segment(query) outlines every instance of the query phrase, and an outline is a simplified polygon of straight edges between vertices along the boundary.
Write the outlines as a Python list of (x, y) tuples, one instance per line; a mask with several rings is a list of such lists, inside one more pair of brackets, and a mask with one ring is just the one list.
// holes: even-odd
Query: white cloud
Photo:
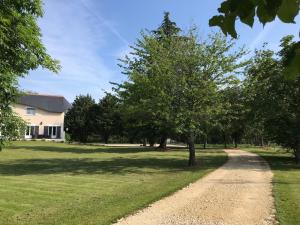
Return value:
[(277, 19), (276, 21), (269, 23), (267, 23), (263, 29), (263, 31), (262, 29), (251, 43), (250, 42), (249, 48), (251, 51), (258, 47), (260, 45), (267, 41), (266, 38), (272, 31), (274, 27), (275, 27), (278, 22)]
[(110, 30), (110, 32), (114, 34), (123, 44), (127, 45), (129, 44), (127, 40), (121, 35), (111, 22), (111, 21), (106, 20), (98, 14), (95, 13), (91, 8), (84, 0), (80, 0), (80, 3), (81, 1), (83, 7), (88, 11), (105, 26)]
[(50, 72), (41, 69), (31, 72), (30, 75), (20, 80), (21, 88), (45, 93), (46, 92), (53, 94), (60, 94), (66, 96), (69, 100), (73, 100), (76, 95), (90, 93), (96, 98), (100, 97), (104, 90), (109, 90), (111, 86), (108, 82), (113, 80), (118, 75), (118, 71), (106, 65), (103, 51), (109, 44), (110, 36), (114, 36), (123, 46), (128, 43), (114, 27), (112, 22), (105, 20), (99, 16), (100, 12), (94, 13), (87, 2), (82, 1), (76, 2), (70, 1), (53, 0), (47, 1), (44, 7), (45, 15), (40, 21), (40, 25), (43, 35), (43, 41), (48, 51), (52, 57), (60, 60), (62, 68), (58, 75), (54, 75)]

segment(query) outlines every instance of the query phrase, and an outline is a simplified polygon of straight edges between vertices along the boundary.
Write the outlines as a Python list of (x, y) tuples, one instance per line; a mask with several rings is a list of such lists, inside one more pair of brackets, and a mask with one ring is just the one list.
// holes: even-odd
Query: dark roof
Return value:
[(41, 95), (39, 94), (27, 94), (20, 97), (17, 102), (19, 104), (25, 105), (38, 108), (46, 111), (55, 112), (64, 112), (70, 108), (71, 104), (62, 96)]

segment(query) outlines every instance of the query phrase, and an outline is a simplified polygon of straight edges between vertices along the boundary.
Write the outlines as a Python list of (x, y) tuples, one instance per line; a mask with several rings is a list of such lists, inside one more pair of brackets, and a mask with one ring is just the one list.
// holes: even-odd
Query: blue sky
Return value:
[[(110, 81), (120, 82), (126, 79), (117, 65), (118, 58), (122, 57), (130, 51), (129, 45), (133, 44), (142, 29), (152, 30), (158, 27), (161, 23), (164, 11), (170, 11), (171, 19), (176, 22), (179, 27), (185, 30), (195, 24), (199, 30), (199, 35), (204, 37), (212, 31), (218, 31), (218, 28), (209, 28), (208, 23), (209, 18), (217, 14), (217, 10), (222, 0), (190, 0), (186, 1), (172, 0), (153, 0), (149, 1), (131, 0), (44, 0), (44, 17), (38, 21), (43, 35), (43, 42), (50, 54), (61, 62), (62, 70), (57, 74), (41, 69), (32, 71), (24, 78), (20, 79), (20, 89), (42, 93), (63, 95), (71, 102), (78, 94), (91, 94), (97, 101), (107, 91), (111, 89)], [(237, 28), (240, 38), (237, 42), (238, 47), (244, 45), (251, 50), (258, 48), (265, 42), (269, 43), (270, 48), (277, 50), (279, 41), (284, 35), (291, 34), (298, 35), (300, 19), (298, 15), (295, 24), (283, 24), (278, 20), (263, 27), (260, 23), (256, 23), (253, 29), (237, 22)]]

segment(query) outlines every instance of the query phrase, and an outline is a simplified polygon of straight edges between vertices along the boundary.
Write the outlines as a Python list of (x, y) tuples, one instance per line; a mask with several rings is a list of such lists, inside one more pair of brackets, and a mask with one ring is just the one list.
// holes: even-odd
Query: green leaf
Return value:
[(288, 23), (295, 23), (294, 19), (298, 13), (299, 11), (299, 0), (282, 0), (282, 3), (279, 9), (277, 14), (278, 14), (279, 19), (283, 22)]
[(209, 26), (217, 26), (221, 27), (223, 23), (224, 17), (225, 16), (219, 15), (217, 16), (212, 17), (209, 21)]
[(226, 14), (226, 13), (230, 11), (230, 0), (226, 0), (228, 1), (225, 1), (221, 3), (221, 7), (219, 9), (218, 7), (218, 12)]
[(229, 15), (225, 17), (221, 15), (217, 16), (215, 16), (210, 19), (209, 22), (209, 26), (219, 26), (224, 34), (226, 35), (229, 34), (234, 38), (237, 38), (237, 34), (235, 29), (235, 25), (236, 15)]
[(257, 15), (259, 19), (260, 22), (264, 25), (269, 22), (273, 21), (274, 20), (276, 16), (276, 11), (275, 13), (271, 10), (269, 9), (267, 5), (261, 4), (263, 5), (259, 5), (257, 9)]
[(249, 0), (248, 0), (241, 4), (240, 6), (238, 14), (240, 18), (241, 22), (242, 22), (250, 26), (251, 27), (253, 26), (255, 13), (255, 7), (253, 3)]
[(240, 18), (241, 22), (242, 22), (250, 26), (251, 27), (252, 27), (254, 23), (255, 10), (253, 7), (253, 9), (249, 15), (245, 17), (241, 17), (240, 15)]
[(227, 35), (228, 33), (227, 29), (226, 28), (225, 26), (224, 28), (224, 19), (225, 17), (221, 15), (217, 16), (215, 16), (210, 19), (209, 22), (209, 26), (219, 26), (224, 34)]
[(223, 24), (224, 28), (233, 38), (237, 38), (237, 34), (235, 28), (235, 24), (236, 16), (234, 15), (230, 15), (226, 17)]

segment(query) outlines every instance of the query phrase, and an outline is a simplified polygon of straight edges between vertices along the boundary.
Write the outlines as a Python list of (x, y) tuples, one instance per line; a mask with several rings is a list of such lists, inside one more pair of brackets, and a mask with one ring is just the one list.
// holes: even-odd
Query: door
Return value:
[(52, 129), (51, 139), (55, 139), (57, 136), (57, 127), (54, 126)]
[(54, 139), (58, 138), (57, 137), (57, 127), (55, 126), (49, 126), (48, 128), (48, 132), (49, 138)]
[(35, 126), (27, 126), (26, 128), (25, 135), (26, 140), (27, 139), (31, 139), (35, 133)]

